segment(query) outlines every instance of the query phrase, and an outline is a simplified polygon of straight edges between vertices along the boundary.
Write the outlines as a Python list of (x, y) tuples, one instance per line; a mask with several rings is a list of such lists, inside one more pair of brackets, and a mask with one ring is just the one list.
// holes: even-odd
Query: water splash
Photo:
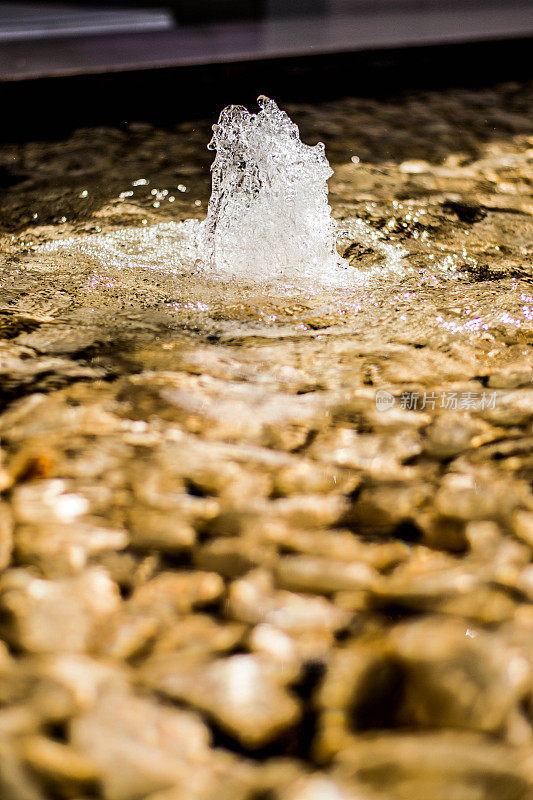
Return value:
[(331, 275), (347, 266), (336, 252), (336, 224), (332, 217), (328, 199), (327, 180), (333, 173), (325, 154), (324, 144), (309, 146), (300, 141), (298, 128), (273, 100), (261, 95), (257, 100), (261, 110), (256, 115), (241, 106), (229, 106), (222, 111), (208, 147), (217, 152), (212, 168), (212, 193), (200, 240), (200, 258), (206, 269), (215, 271), (220, 277), (232, 277), (259, 282), (293, 279), (306, 279), (329, 283)]
[[(324, 290), (350, 291), (370, 279), (405, 271), (404, 249), (382, 242), (382, 234), (358, 219), (344, 220), (340, 228), (333, 218), (328, 201), (328, 178), (333, 174), (322, 143), (310, 147), (300, 140), (298, 127), (271, 99), (261, 96), (258, 100), (260, 110), (256, 115), (241, 106), (229, 106), (222, 111), (208, 147), (216, 152), (212, 170), (212, 193), (205, 221), (188, 220), (109, 230), (102, 234), (78, 235), (52, 240), (36, 248), (34, 252), (44, 259), (59, 253), (73, 257), (77, 255), (100, 270), (99, 281), (107, 274), (152, 272), (187, 283), (221, 284), (239, 291), (260, 290), (270, 294), (283, 294), (294, 290), (315, 293)], [(369, 245), (376, 253), (376, 268), (360, 270), (344, 261), (337, 252), (354, 240)]]

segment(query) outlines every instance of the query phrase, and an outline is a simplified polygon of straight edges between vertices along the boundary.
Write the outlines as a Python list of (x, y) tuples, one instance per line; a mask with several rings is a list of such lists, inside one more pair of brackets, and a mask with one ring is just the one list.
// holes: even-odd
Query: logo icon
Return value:
[(383, 389), (379, 389), (376, 393), (375, 399), (376, 409), (381, 412), (386, 411), (390, 409), (394, 406), (395, 402), (395, 397), (388, 391)]

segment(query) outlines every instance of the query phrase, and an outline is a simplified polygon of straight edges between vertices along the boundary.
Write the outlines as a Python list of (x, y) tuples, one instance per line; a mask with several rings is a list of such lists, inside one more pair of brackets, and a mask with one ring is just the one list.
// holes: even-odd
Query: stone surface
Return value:
[(76, 131), (62, 141), (0, 144), (0, 177), (19, 176), (0, 188), (0, 731), (0, 795), (3, 800), (452, 800), (525, 800), (532, 794), (533, 473), (532, 84), (524, 81), (473, 89), (439, 89), (288, 107), (306, 142), (324, 141), (332, 168), (329, 201), (341, 233), (338, 244), (354, 283), (345, 291), (249, 289), (242, 282), (214, 283), (180, 272), (175, 244), (182, 219), (203, 219), (209, 194), (209, 119), (161, 128), (147, 124)]
[(402, 800), (425, 800), (429, 797), (444, 800), (451, 796), (460, 800), (492, 800), (498, 798), (513, 800), (526, 797), (529, 791), (527, 776), (523, 766), (523, 758), (516, 756), (511, 749), (490, 740), (464, 733), (444, 731), (440, 733), (404, 734), (375, 734), (362, 737), (339, 755), (340, 775), (345, 778), (356, 779), (369, 789)]
[(202, 721), (191, 712), (171, 709), (118, 689), (102, 689), (94, 707), (74, 720), (71, 727), (71, 739), (74, 747), (89, 756), (101, 781), (106, 800), (130, 800), (179, 783), (192, 793), (210, 776), (207, 764), (209, 733)]
[(391, 644), (405, 669), (405, 695), (398, 716), (405, 724), (425, 727), (464, 728), (495, 731), (500, 729), (509, 713), (527, 695), (531, 681), (530, 666), (526, 653), (474, 626), (466, 626), (461, 620), (430, 618), (400, 625), (391, 633)]
[(21, 569), (7, 571), (2, 577), (0, 583), (0, 606), (8, 620), (4, 634), (10, 643), (29, 652), (42, 653), (67, 652), (83, 652), (93, 647), (99, 627), (119, 606), (120, 599), (117, 589), (103, 569), (91, 568), (78, 577), (52, 581), (37, 577)]
[(299, 708), (295, 699), (283, 687), (297, 676), (297, 671), (256, 655), (239, 655), (207, 662), (199, 658), (186, 660), (178, 654), (164, 656), (155, 656), (144, 666), (143, 677), (149, 686), (176, 699), (181, 700), (206, 713), (245, 747), (252, 750), (274, 739), (282, 732), (295, 724), (299, 717)]

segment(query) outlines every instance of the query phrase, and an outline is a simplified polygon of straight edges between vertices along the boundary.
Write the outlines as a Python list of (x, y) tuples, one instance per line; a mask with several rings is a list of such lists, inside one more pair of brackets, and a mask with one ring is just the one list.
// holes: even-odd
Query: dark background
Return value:
[[(133, 121), (146, 120), (162, 125), (197, 117), (216, 117), (221, 107), (229, 103), (253, 104), (258, 94), (272, 95), (281, 102), (312, 102), (349, 95), (383, 96), (416, 88), (451, 86), (485, 86), (498, 81), (527, 80), (533, 77), (533, 0), (361, 0), (144, 0), (140, 3), (123, 0), (69, 0), (70, 9), (172, 9), (174, 28), (163, 32), (51, 37), (44, 31), (41, 37), (0, 42), (0, 102), (2, 110), (1, 140), (56, 137), (83, 125), (127, 125)], [(379, 45), (383, 22), (393, 14), (405, 20), (406, 43)], [(345, 39), (337, 49), (331, 33), (337, 19), (353, 20), (354, 40)], [(283, 31), (285, 49), (294, 45), (294, 55), (276, 51), (278, 29)], [(451, 23), (451, 33), (440, 42), (439, 19)], [(368, 40), (357, 38), (357, 31), (365, 29)], [(58, 3), (41, 3), (41, 8), (50, 8)], [(505, 34), (508, 19), (512, 37)], [(166, 54), (159, 64), (157, 58), (163, 50)], [(239, 44), (232, 56), (232, 42)], [(23, 2), (10, 7), (24, 9)], [(371, 44), (374, 32), (378, 45)], [(113, 58), (118, 51), (123, 61)], [(244, 45), (246, 57), (239, 56)], [(431, 14), (436, 13), (434, 28)]]

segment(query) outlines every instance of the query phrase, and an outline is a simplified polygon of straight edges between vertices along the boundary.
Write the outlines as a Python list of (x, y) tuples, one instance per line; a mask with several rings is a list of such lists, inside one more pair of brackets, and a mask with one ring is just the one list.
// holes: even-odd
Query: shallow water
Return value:
[[(331, 285), (219, 281), (195, 272), (191, 234), (205, 216), (209, 191), (209, 120), (166, 130), (144, 125), (76, 132), (67, 142), (2, 146), (0, 164), (14, 181), (2, 194), (0, 286), (0, 566), (2, 703), (0, 719), (11, 746), (0, 753), (0, 787), (8, 797), (88, 796), (110, 800), (172, 800), (194, 790), (194, 800), (220, 800), (220, 775), (232, 798), (408, 800), (523, 800), (531, 790), (532, 698), (533, 420), (533, 89), (531, 85), (508, 84), (477, 91), (454, 90), (403, 95), (380, 101), (354, 99), (288, 109), (310, 145), (322, 138), (334, 169), (329, 198), (339, 229), (338, 249), (349, 266)], [(66, 731), (61, 743), (50, 735), (51, 720)]]

